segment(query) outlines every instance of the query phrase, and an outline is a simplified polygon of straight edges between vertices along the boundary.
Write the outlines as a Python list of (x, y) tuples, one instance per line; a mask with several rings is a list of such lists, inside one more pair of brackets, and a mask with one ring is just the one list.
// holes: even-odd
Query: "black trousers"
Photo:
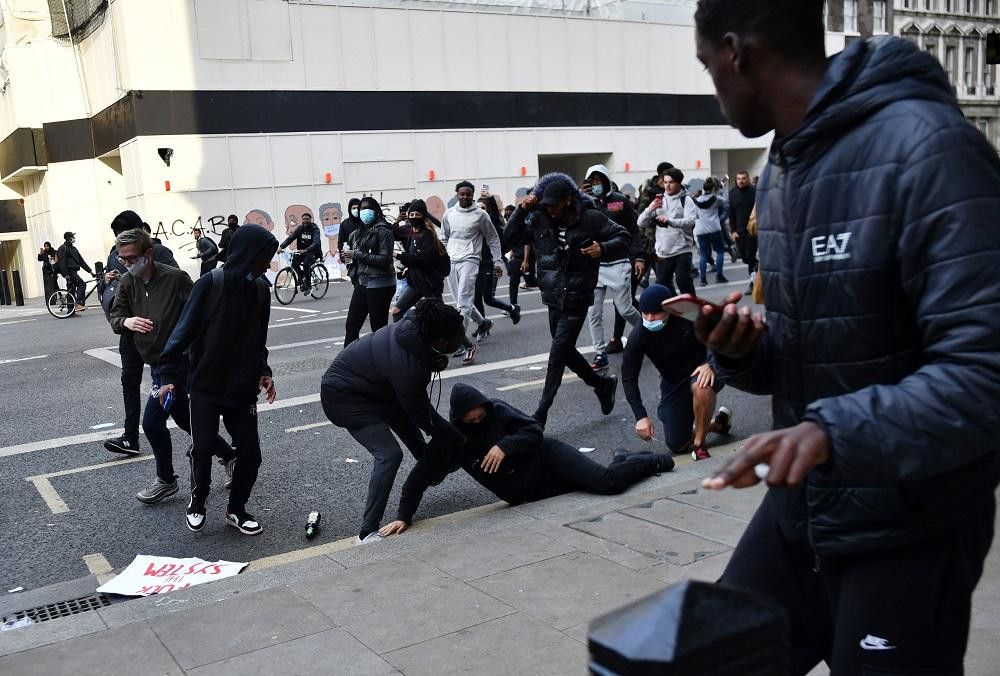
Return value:
[(212, 458), (219, 452), (218, 441), (219, 422), (221, 417), (236, 449), (236, 462), (228, 504), (229, 511), (238, 512), (244, 509), (257, 478), (261, 460), (261, 451), (258, 433), (256, 404), (237, 406), (222, 406), (193, 396), (189, 400), (191, 433), (193, 446), (191, 454), (192, 500), (194, 506), (204, 509), (205, 503), (210, 492)]
[(758, 260), (757, 255), (758, 245), (757, 238), (751, 236), (744, 230), (736, 242), (738, 254), (742, 261), (747, 264), (749, 273), (753, 273), (757, 270)]
[(126, 330), (120, 334), (119, 345), (119, 352), (122, 364), (121, 375), (121, 381), (125, 416), (124, 427), (124, 437), (134, 444), (138, 444), (141, 403), (140, 390), (143, 378), (143, 361), (134, 345), (132, 332)]
[(46, 303), (53, 293), (55, 293), (58, 289), (58, 276), (54, 273), (43, 273), (43, 285), (44, 291), (43, 291)]
[(388, 318), (390, 305), (395, 292), (395, 286), (382, 287), (371, 289), (359, 284), (354, 287), (345, 324), (345, 332), (344, 347), (358, 339), (367, 317), (372, 333), (388, 324)]
[(297, 277), (300, 286), (307, 288), (311, 287), (311, 280), (310, 276), (306, 274), (306, 270), (310, 270), (317, 258), (315, 254), (308, 251), (300, 255), (292, 256), (291, 265)]
[(508, 287), (509, 300), (512, 305), (518, 302), (519, 285), (523, 275), (521, 268), (523, 257), (513, 256), (507, 263), (508, 278), (509, 282)]
[(545, 421), (562, 381), (565, 368), (569, 368), (589, 386), (596, 387), (602, 383), (603, 379), (595, 373), (587, 361), (576, 348), (576, 343), (587, 317), (589, 308), (577, 309), (558, 309), (549, 305), (548, 309), (550, 333), (552, 338), (544, 387), (535, 415), (536, 419)]
[(510, 313), (513, 309), (513, 305), (496, 298), (495, 293), (498, 281), (494, 270), (496, 266), (490, 261), (480, 265), (476, 280), (474, 300), (474, 304), (481, 315), (486, 316), (484, 305)]
[(757, 591), (785, 609), (789, 615), (792, 674), (806, 674), (822, 660), (830, 666), (832, 676), (877, 675), (902, 673), (947, 676), (962, 674), (971, 613), (971, 596), (983, 572), (983, 563), (993, 539), (995, 502), (991, 495), (984, 505), (946, 535), (910, 546), (821, 560), (816, 573), (816, 559), (808, 542), (791, 542), (784, 536), (769, 498), (764, 500), (741, 539), (720, 582)]
[(84, 305), (86, 301), (86, 284), (79, 274), (79, 272), (74, 270), (69, 272), (69, 280), (67, 283), (67, 290), (73, 293), (77, 305)]
[(543, 441), (540, 450), (544, 468), (548, 478), (548, 485), (540, 489), (540, 494), (532, 499), (539, 500), (574, 491), (582, 491), (603, 495), (618, 495), (634, 484), (656, 473), (658, 457), (655, 453), (633, 454), (617, 459), (606, 467), (592, 460), (573, 446), (554, 438), (546, 437)]
[[(674, 294), (685, 294), (696, 295), (692, 274), (692, 253), (684, 253), (663, 259), (657, 259), (655, 263), (656, 282), (666, 287)], [(676, 279), (676, 286), (672, 280)]]

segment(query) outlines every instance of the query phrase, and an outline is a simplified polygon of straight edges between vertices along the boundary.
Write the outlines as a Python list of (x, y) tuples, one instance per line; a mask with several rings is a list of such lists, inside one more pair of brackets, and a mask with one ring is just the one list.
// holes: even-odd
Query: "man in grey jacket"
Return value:
[(765, 477), (770, 489), (734, 552), (721, 582), (766, 594), (789, 613), (792, 674), (806, 674), (823, 659), (835, 674), (962, 674), (972, 600), (993, 536), (1000, 458), (993, 415), (1000, 405), (1000, 289), (991, 272), (1000, 250), (996, 234), (1000, 200), (1000, 160), (991, 144), (962, 116), (946, 74), (936, 59), (905, 40), (887, 37), (856, 41), (827, 61), (821, 1), (815, 0), (701, 0), (696, 15), (697, 55), (712, 76), (724, 114), (748, 138), (776, 132), (757, 195), (761, 270), (767, 321), (735, 305), (741, 295), (733, 294), (720, 316), (706, 309), (695, 330), (713, 352), (713, 367), (729, 386), (772, 397), (774, 431), (754, 436), (702, 486), (711, 489), (750, 487)]
[(217, 266), (217, 257), (219, 250), (216, 244), (211, 238), (204, 236), (203, 231), (199, 228), (193, 229), (193, 235), (196, 241), (197, 254), (191, 258), (201, 260), (200, 271), (200, 277), (209, 272)]
[[(487, 335), (489, 330), (486, 320), (474, 306), (475, 286), (484, 242), (488, 246), (493, 258), (496, 276), (502, 276), (503, 261), (499, 238), (488, 214), (474, 203), (474, 187), (468, 180), (456, 184), (457, 204), (448, 209), (443, 216), (441, 241), (445, 246), (451, 261), (451, 270), (448, 281), (456, 306), (465, 319), (467, 335), (469, 322), (475, 322), (477, 328)], [(476, 345), (466, 337), (464, 347), (455, 355), (464, 354), (463, 364), (472, 364), (476, 353)]]
[(684, 174), (678, 169), (672, 168), (666, 171), (663, 178), (665, 193), (657, 196), (649, 206), (639, 215), (638, 224), (641, 231), (654, 229), (655, 255), (654, 269), (658, 283), (675, 292), (673, 280), (676, 276), (676, 287), (681, 293), (696, 295), (692, 278), (692, 248), (694, 244), (693, 231), (697, 217), (696, 205), (683, 186)]

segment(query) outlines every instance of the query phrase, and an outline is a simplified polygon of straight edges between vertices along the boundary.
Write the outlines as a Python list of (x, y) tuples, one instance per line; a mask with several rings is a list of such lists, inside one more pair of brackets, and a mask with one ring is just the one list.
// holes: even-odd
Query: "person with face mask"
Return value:
[(55, 270), (57, 266), (57, 251), (52, 247), (50, 242), (46, 241), (40, 250), (37, 259), (42, 265), (44, 289), (44, 297), (47, 303), (49, 297), (58, 289), (57, 275)]
[(435, 222), (428, 212), (425, 200), (415, 199), (409, 203), (406, 218), (406, 234), (403, 239), (404, 251), (396, 256), (405, 269), (406, 287), (395, 300), (391, 309), (394, 321), (400, 321), (407, 310), (422, 298), (441, 298), (445, 279), (450, 268), (450, 260), (444, 246), (439, 239)]
[(227, 226), (221, 235), (218, 246), (219, 250), (216, 260), (224, 264), (227, 259), (227, 254), (233, 235), (239, 226), (239, 218), (234, 214), (230, 214), (227, 219)]
[(625, 346), (622, 367), (623, 391), (637, 421), (635, 429), (640, 439), (650, 443), (654, 438), (654, 425), (643, 404), (638, 379), (644, 359), (648, 357), (660, 374), (660, 398), (656, 413), (663, 425), (667, 450), (676, 454), (691, 450), (692, 458), (697, 461), (710, 457), (705, 440), (710, 432), (728, 435), (733, 413), (724, 406), (712, 417), (718, 394), (724, 386), (707, 363), (707, 349), (695, 337), (693, 323), (663, 310), (662, 303), (674, 295), (661, 284), (651, 284), (641, 295), (639, 301), (642, 323), (634, 327)]
[(461, 344), (464, 333), (464, 319), (458, 311), (433, 297), (419, 301), (400, 321), (363, 337), (340, 352), (322, 377), (321, 402), (325, 413), (333, 424), (343, 428), (372, 455), (375, 461), (368, 487), (368, 494), (357, 544), (367, 544), (381, 540), (378, 530), (403, 455), (393, 432), (417, 459), (423, 456), (427, 445), (420, 430), (430, 435), (433, 443), (449, 446), (464, 444), (464, 438), (455, 427), (436, 412), (427, 391), (433, 375), (447, 367), (449, 356)]
[(81, 268), (93, 275), (92, 270), (75, 246), (75, 233), (67, 232), (64, 235), (64, 243), (59, 248), (57, 253), (58, 261), (57, 265), (60, 273), (66, 280), (68, 290), (73, 293), (76, 300), (76, 312), (82, 312), (87, 309), (84, 303), (86, 296), (86, 284), (78, 273)]
[[(171, 417), (183, 431), (190, 433), (190, 416), (186, 383), (187, 369), (183, 364), (176, 382), (172, 405), (167, 409), (161, 406), (156, 396), (160, 387), (159, 357), (179, 318), (193, 286), (190, 276), (177, 268), (155, 261), (153, 241), (141, 228), (121, 232), (116, 239), (116, 248), (119, 261), (127, 270), (120, 278), (110, 313), (111, 328), (119, 335), (128, 334), (141, 360), (151, 367), (152, 395), (146, 405), (142, 420), (143, 430), (152, 448), (156, 463), (156, 476), (151, 484), (136, 495), (137, 499), (146, 504), (153, 504), (178, 492), (178, 480), (173, 468), (171, 439), (166, 420)], [(231, 483), (236, 451), (217, 434), (213, 450), (226, 470), (227, 488)]]
[(261, 523), (245, 509), (261, 463), (261, 452), (257, 424), (257, 397), (264, 390), (268, 404), (272, 403), (276, 395), (266, 344), (270, 305), (270, 285), (263, 277), (279, 244), (270, 232), (257, 225), (243, 225), (233, 236), (226, 265), (202, 277), (196, 282), (158, 362), (161, 386), (158, 395), (161, 407), (182, 380), (186, 370), (189, 390), (192, 442), (192, 491), (186, 515), (187, 528), (197, 532), (204, 528), (206, 520), (205, 506), (211, 484), (211, 458), (214, 453), (220, 415), (238, 452), (224, 521), (246, 535), (258, 535), (262, 530)]
[(543, 436), (543, 429), (537, 420), (499, 399), (491, 399), (472, 387), (461, 383), (453, 388), (450, 398), (450, 419), (467, 441), (464, 445), (447, 447), (432, 442), (413, 468), (404, 484), (396, 520), (382, 528), (379, 533), (383, 537), (403, 532), (412, 522), (423, 495), (429, 487), (440, 483), (450, 473), (460, 468), (485, 488), (511, 505), (540, 500), (574, 491), (582, 491), (602, 495), (617, 495), (644, 478), (673, 469), (674, 461), (669, 455), (651, 452), (633, 453), (623, 449), (617, 449), (611, 462), (607, 467), (593, 461), (574, 447), (555, 438)]
[(359, 217), (363, 225), (351, 234), (347, 247), (343, 252), (344, 260), (355, 267), (354, 287), (345, 324), (345, 348), (357, 339), (367, 317), (372, 333), (388, 324), (389, 310), (396, 287), (396, 275), (393, 261), (394, 237), (392, 229), (385, 219), (379, 203), (374, 197), (365, 197), (360, 201)]

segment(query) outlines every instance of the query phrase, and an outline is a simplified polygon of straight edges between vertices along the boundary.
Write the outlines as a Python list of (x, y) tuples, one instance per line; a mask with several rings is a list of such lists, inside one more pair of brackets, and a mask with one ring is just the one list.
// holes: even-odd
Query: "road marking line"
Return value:
[(318, 314), (322, 311), (317, 310), (300, 308), (294, 308), (281, 305), (273, 305), (272, 303), (271, 308), (273, 309), (282, 310), (312, 314)]
[(0, 322), (0, 326), (16, 324), (36, 321), (36, 319), (25, 319), (21, 320), (9, 321), (4, 322)]
[(113, 568), (108, 560), (100, 553), (86, 555), (82, 557), (89, 571), (96, 576), (98, 582), (101, 586), (114, 577)]
[(124, 428), (115, 429), (76, 435), (21, 444), (0, 448), (0, 457), (5, 457), (66, 446), (107, 440), (124, 434)]
[[(522, 383), (515, 384), (497, 388), (497, 391), (503, 392), (545, 384), (545, 378), (533, 380)], [(562, 382), (565, 383), (580, 379), (574, 374), (566, 374), (563, 378)]]
[(304, 425), (290, 428), (283, 430), (287, 433), (292, 433), (316, 428), (331, 425), (333, 424), (329, 421), (320, 422)]
[(84, 354), (88, 355), (122, 369), (121, 355), (114, 350), (113, 346), (108, 347), (96, 348), (84, 351)]
[(286, 349), (290, 349), (300, 347), (328, 343), (342, 344), (344, 338), (334, 338), (329, 338), (278, 345), (267, 348), (269, 352)]
[(22, 358), (17, 358), (0, 360), (0, 364), (6, 364), (34, 360), (48, 357), (48, 355), (41, 355), (37, 356)]
[(61, 498), (52, 485), (48, 478), (41, 476), (36, 476), (25, 479), (32, 483), (48, 507), (53, 514), (65, 513), (70, 511), (68, 506)]
[(83, 467), (75, 468), (48, 473), (26, 478), (29, 480), (40, 478), (48, 479), (115, 466), (119, 466), (142, 461), (146, 461), (154, 459), (153, 454), (140, 456), (91, 465)]

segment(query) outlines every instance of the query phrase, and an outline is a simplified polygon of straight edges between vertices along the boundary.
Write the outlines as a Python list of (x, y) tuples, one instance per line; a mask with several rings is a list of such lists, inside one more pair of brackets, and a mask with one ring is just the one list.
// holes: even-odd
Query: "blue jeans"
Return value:
[(700, 252), (700, 260), (699, 264), (701, 281), (706, 282), (707, 264), (713, 249), (716, 253), (716, 277), (723, 277), (723, 268), (725, 257), (725, 244), (722, 232), (717, 232), (709, 233), (698, 236), (698, 241)]

